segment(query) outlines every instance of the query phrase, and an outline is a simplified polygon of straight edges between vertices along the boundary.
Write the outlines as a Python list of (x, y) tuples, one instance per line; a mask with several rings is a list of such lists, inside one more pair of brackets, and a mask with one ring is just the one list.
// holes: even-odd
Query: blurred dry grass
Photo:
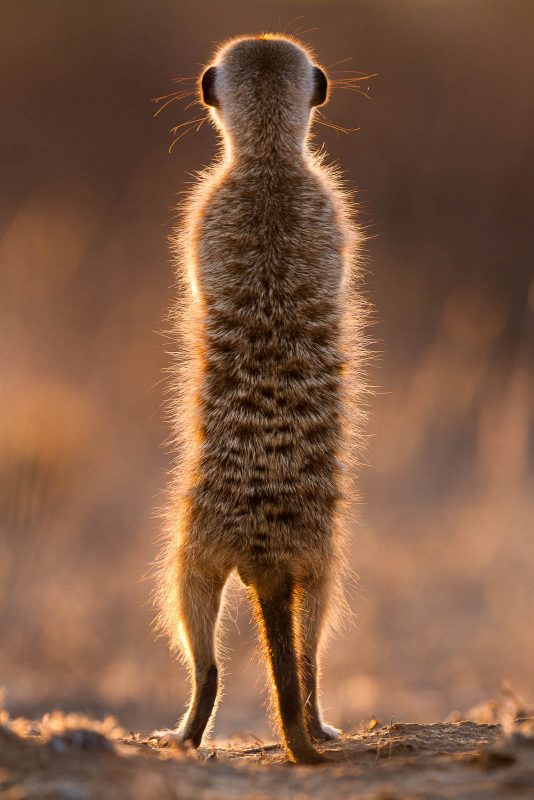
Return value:
[[(490, 695), (503, 677), (529, 695), (534, 649), (530, 626), (534, 613), (534, 375), (534, 273), (532, 263), (533, 160), (532, 30), (534, 8), (519, 2), (436, 2), (198, 3), (186, 13), (170, 1), (96, 4), (51, 1), (4, 3), (0, 79), (3, 101), (0, 218), (0, 678), (9, 689), (8, 706), (33, 715), (54, 705), (118, 713), (125, 724), (147, 728), (171, 723), (185, 700), (184, 675), (151, 634), (150, 584), (142, 579), (157, 550), (158, 523), (152, 516), (167, 467), (161, 409), (165, 341), (157, 334), (171, 300), (171, 274), (166, 242), (175, 194), (213, 154), (214, 136), (208, 129), (185, 139), (167, 157), (168, 127), (189, 117), (176, 107), (152, 121), (149, 99), (165, 92), (172, 76), (192, 74), (220, 38), (237, 33), (284, 26), (301, 13), (312, 30), (306, 37), (328, 64), (353, 55), (348, 66), (381, 74), (371, 85), (372, 103), (349, 92), (335, 94), (328, 117), (362, 130), (344, 139), (323, 128), (316, 135), (359, 187), (364, 222), (371, 225), (369, 293), (378, 310), (374, 335), (382, 352), (367, 467), (360, 478), (364, 497), (350, 555), (362, 583), (352, 600), (359, 624), (329, 647), (324, 695), (332, 722), (351, 727), (369, 715), (431, 721)], [(246, 610), (228, 624), (227, 697), (220, 710), (215, 733), (265, 729)]]

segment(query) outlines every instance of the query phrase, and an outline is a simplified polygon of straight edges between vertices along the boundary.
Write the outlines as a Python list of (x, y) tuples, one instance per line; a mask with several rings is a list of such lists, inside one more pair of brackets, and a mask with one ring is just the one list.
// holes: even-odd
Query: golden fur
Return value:
[(235, 39), (220, 47), (201, 85), (223, 143), (220, 159), (202, 175), (187, 199), (175, 243), (180, 300), (176, 309), (176, 336), (180, 343), (173, 386), (173, 414), (178, 455), (168, 511), (168, 543), (163, 557), (159, 589), (160, 623), (191, 665), (193, 685), (191, 704), (177, 731), (160, 736), (161, 744), (179, 743), (189, 738), (197, 747), (217, 699), (217, 621), (225, 582), (234, 570), (247, 585), (264, 642), (285, 742), (292, 759), (310, 762), (323, 760), (311, 740), (335, 737), (335, 731), (322, 722), (317, 704), (317, 653), (329, 609), (339, 603), (343, 559), (340, 508), (345, 495), (347, 458), (361, 429), (363, 384), (361, 369), (363, 314), (356, 287), (359, 233), (353, 220), (352, 205), (334, 170), (310, 149), (308, 139), (319, 75), (312, 54), (298, 42), (280, 35)]

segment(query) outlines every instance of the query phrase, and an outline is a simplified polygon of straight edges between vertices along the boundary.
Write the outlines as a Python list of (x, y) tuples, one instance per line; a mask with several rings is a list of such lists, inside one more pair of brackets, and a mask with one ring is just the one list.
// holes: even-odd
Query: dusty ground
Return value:
[(289, 764), (279, 745), (263, 746), (262, 742), (200, 749), (197, 753), (166, 752), (157, 749), (137, 735), (125, 735), (111, 718), (101, 723), (76, 715), (51, 714), (36, 722), (21, 719), (10, 721), (4, 711), (0, 734), (0, 800), (183, 800), (226, 798), (255, 800), (321, 798), (357, 798), (361, 800), (399, 800), (453, 798), (460, 800), (534, 797), (534, 730), (531, 719), (507, 724), (465, 722), (422, 724), (397, 723), (350, 735), (330, 747), (343, 762), (319, 767), (302, 767)]

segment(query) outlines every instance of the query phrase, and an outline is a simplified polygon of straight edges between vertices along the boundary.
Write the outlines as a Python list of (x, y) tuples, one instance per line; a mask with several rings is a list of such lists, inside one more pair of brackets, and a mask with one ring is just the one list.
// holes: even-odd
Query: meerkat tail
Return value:
[(274, 687), (277, 711), (286, 746), (293, 761), (302, 763), (317, 764), (328, 760), (313, 745), (306, 729), (295, 642), (295, 630), (293, 608), (293, 586), (290, 578), (270, 573), (267, 579), (253, 585), (253, 599), (260, 625), (264, 647)]

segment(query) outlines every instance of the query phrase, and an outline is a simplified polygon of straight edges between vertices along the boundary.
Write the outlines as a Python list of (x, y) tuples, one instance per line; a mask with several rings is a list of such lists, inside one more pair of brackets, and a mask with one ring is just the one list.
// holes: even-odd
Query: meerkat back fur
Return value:
[(222, 137), (221, 155), (213, 167), (203, 173), (187, 199), (175, 242), (178, 279), (184, 289), (176, 310), (177, 337), (182, 341), (173, 384), (175, 432), (178, 448), (168, 512), (168, 538), (159, 581), (160, 621), (191, 667), (192, 695), (188, 709), (175, 731), (159, 732), (160, 745), (199, 744), (216, 706), (219, 687), (218, 622), (224, 588), (230, 574), (236, 571), (248, 591), (259, 626), (283, 740), (292, 760), (314, 764), (326, 759), (315, 744), (339, 734), (322, 720), (318, 698), (319, 649), (333, 606), (339, 605), (343, 562), (342, 509), (345, 493), (348, 456), (361, 428), (363, 383), (360, 370), (362, 348), (360, 300), (354, 290), (360, 237), (353, 219), (352, 206), (333, 168), (326, 167), (307, 141), (315, 108), (328, 100), (328, 78), (305, 46), (285, 36), (265, 35), (232, 40), (222, 46), (199, 82), (199, 92)]

